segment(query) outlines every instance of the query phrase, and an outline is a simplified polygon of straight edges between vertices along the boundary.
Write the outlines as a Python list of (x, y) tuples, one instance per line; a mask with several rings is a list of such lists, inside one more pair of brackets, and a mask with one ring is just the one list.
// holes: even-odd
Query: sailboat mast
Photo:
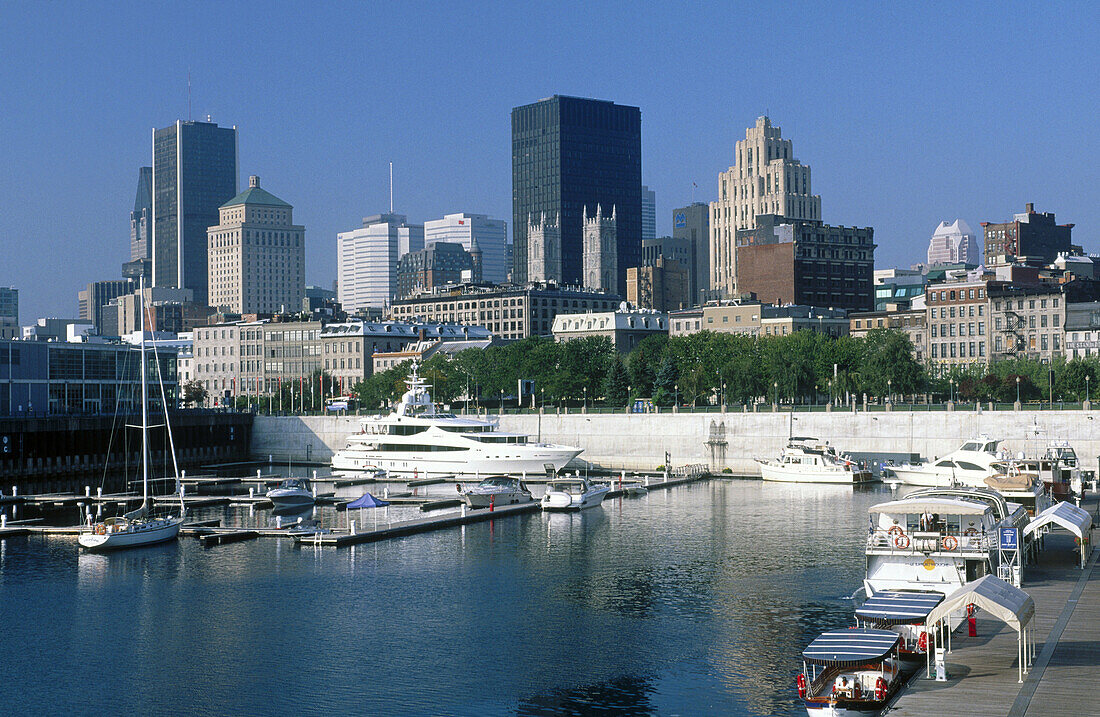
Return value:
[(141, 338), (140, 349), (141, 354), (140, 365), (142, 432), (142, 465), (143, 487), (143, 508), (147, 508), (148, 504), (148, 445), (147, 434), (148, 430), (146, 370), (145, 337), (144, 276), (139, 280), (139, 297), (138, 302), (141, 314), (140, 321)]

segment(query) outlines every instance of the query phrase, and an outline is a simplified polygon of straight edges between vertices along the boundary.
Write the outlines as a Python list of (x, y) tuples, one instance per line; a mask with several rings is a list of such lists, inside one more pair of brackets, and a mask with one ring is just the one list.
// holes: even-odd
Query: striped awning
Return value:
[(931, 592), (897, 591), (879, 593), (870, 598), (854, 612), (859, 619), (886, 625), (922, 623), (932, 609), (945, 599), (943, 594)]
[(901, 636), (895, 632), (878, 629), (855, 628), (851, 629), (831, 631), (824, 633), (814, 640), (803, 652), (803, 658), (809, 663), (846, 667), (879, 661), (889, 654), (899, 642)]

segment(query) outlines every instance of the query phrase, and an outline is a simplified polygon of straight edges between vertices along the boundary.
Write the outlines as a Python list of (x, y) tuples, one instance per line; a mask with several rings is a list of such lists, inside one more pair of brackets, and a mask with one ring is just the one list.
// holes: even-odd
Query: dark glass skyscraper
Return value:
[(524, 284), (528, 279), (527, 224), (533, 216), (537, 222), (541, 214), (560, 220), (562, 279), (569, 284), (582, 283), (583, 246), (583, 217), (585, 210), (593, 217), (599, 204), (608, 215), (615, 207), (617, 222), (617, 250), (618, 294), (626, 296), (626, 269), (641, 264), (641, 149), (639, 108), (619, 105), (612, 102), (556, 95), (533, 104), (517, 107), (512, 112), (513, 202), (513, 281)]
[(237, 128), (221, 128), (210, 122), (177, 121), (173, 126), (153, 131), (153, 213), (152, 252), (154, 286), (193, 289), (195, 302), (206, 303), (208, 286), (207, 267), (207, 227), (219, 225), (219, 207), (237, 195)]
[(139, 172), (139, 178), (134, 208), (130, 216), (130, 261), (150, 258), (149, 234), (152, 209), (152, 167), (140, 167)]

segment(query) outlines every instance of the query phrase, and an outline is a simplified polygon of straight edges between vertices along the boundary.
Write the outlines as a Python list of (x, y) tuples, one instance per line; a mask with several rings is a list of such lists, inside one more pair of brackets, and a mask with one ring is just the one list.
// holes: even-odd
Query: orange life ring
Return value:
[(895, 525), (887, 530), (889, 535), (894, 536), (905, 536), (904, 530), (901, 526)]
[(956, 537), (948, 535), (943, 540), (943, 546), (945, 550), (950, 551), (955, 550), (958, 546), (958, 540)]
[(457, 492), (461, 493), (462, 491), (462, 487), (460, 483), (456, 483), (455, 485), (456, 489)]
[(903, 533), (896, 536), (894, 543), (895, 547), (899, 549), (906, 549), (910, 543), (910, 539)]
[(104, 524), (100, 524), (96, 526), (96, 531), (95, 529), (96, 534), (100, 535), (104, 535), (106, 531)]
[(807, 685), (806, 681), (806, 677), (804, 673), (800, 673), (797, 678), (797, 685), (799, 696), (800, 698), (804, 698), (806, 694)]
[(881, 701), (886, 698), (887, 687), (886, 679), (880, 677), (876, 680), (875, 689), (875, 700)]

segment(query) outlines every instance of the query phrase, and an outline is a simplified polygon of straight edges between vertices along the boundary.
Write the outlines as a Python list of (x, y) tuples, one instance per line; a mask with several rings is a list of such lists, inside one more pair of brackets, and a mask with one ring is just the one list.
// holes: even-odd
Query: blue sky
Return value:
[(128, 221), (139, 166), (150, 163), (150, 130), (187, 117), (187, 71), (192, 77), (192, 116), (239, 127), (241, 183), (259, 173), (264, 187), (295, 206), (295, 220), (307, 227), (307, 282), (330, 285), (335, 276), (335, 235), (388, 206), (388, 161), (394, 161), (396, 208), (417, 222), (457, 211), (483, 212), (511, 222), (510, 109), (555, 93), (608, 99), (642, 108), (643, 180), (657, 192), (658, 232), (669, 232), (671, 209), (690, 201), (715, 199), (718, 172), (731, 165), (733, 144), (765, 110), (793, 143), (796, 157), (811, 167), (825, 222), (875, 227), (878, 266), (908, 265), (923, 258), (929, 238), (939, 220), (1004, 221), (1029, 202), (1075, 225), (1075, 242), (1100, 252), (1098, 191), (1098, 4), (780, 3), (386, 3), (0, 3), (0, 284), (20, 287), (22, 323), (43, 315), (75, 316), (77, 291), (89, 281), (116, 277), (128, 255)]

